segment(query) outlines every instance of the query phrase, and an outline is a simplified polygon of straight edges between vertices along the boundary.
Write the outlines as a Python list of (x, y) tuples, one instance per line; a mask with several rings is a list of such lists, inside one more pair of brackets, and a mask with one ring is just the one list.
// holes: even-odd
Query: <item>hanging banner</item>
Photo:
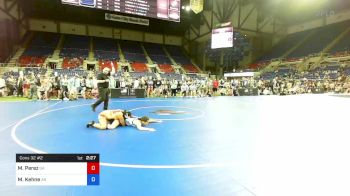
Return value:
[(121, 22), (135, 24), (149, 26), (149, 21), (148, 19), (144, 19), (140, 18), (126, 16), (113, 14), (107, 13), (105, 13), (105, 20), (107, 20)]
[(190, 7), (193, 12), (197, 14), (203, 11), (204, 0), (190, 0)]

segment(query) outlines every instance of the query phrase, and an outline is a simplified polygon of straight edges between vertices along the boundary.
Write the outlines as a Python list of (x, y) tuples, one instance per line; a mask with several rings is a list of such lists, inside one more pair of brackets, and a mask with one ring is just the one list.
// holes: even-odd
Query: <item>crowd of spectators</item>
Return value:
[[(312, 80), (304, 78), (299, 74), (287, 75), (282, 77), (278, 76), (268, 80), (257, 77), (247, 77), (227, 79), (220, 79), (218, 80), (209, 78), (191, 77), (184, 75), (181, 80), (161, 78), (146, 76), (137, 78), (133, 78), (126, 72), (116, 77), (110, 77), (109, 88), (134, 89), (145, 89), (147, 97), (195, 97), (218, 96), (238, 96), (250, 89), (255, 89), (256, 94), (263, 95), (286, 95), (312, 93), (350, 93), (350, 77), (339, 72), (338, 77), (332, 79), (323, 76), (323, 78), (317, 77)], [(0, 78), (0, 96), (13, 96), (26, 97), (30, 99), (48, 100), (51, 99), (74, 100), (80, 97), (87, 99), (98, 98), (98, 92), (96, 80), (94, 71), (83, 76), (76, 74), (71, 77), (64, 75), (58, 75), (54, 73), (50, 75), (30, 72), (26, 75), (14, 72)]]
[[(72, 100), (78, 99), (79, 94), (86, 99), (96, 98), (98, 94), (97, 91), (94, 77), (92, 75), (84, 76), (75, 75), (72, 77), (68, 77), (67, 75), (61, 76), (53, 75), (49, 76), (46, 74), (36, 74), (32, 72), (26, 75), (22, 73), (17, 74), (13, 74), (13, 71), (12, 74), (8, 74), (6, 77), (2, 76), (0, 80), (0, 96), (9, 96), (26, 97), (30, 99), (47, 100), (53, 99)], [(19, 75), (16, 78), (15, 75)]]

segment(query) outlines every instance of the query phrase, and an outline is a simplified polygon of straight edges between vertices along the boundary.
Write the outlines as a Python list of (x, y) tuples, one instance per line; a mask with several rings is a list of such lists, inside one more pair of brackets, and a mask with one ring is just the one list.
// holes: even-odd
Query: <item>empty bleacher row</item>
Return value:
[[(123, 55), (126, 62), (130, 64), (132, 71), (139, 72), (149, 72), (148, 64), (148, 57), (155, 64), (157, 64), (160, 71), (166, 73), (174, 73), (175, 71), (173, 65), (180, 65), (188, 73), (199, 73), (200, 69), (192, 63), (190, 59), (184, 55), (181, 47), (151, 43), (144, 43), (133, 41), (118, 40), (112, 39), (73, 35), (63, 35), (51, 33), (34, 32), (35, 35), (30, 44), (27, 48), (18, 62), (22, 66), (42, 66), (47, 58), (52, 56), (56, 48), (59, 50), (59, 56), (62, 60), (62, 68), (82, 68), (85, 60), (93, 58), (98, 62), (100, 69), (107, 66), (111, 66), (111, 64), (117, 65)], [(118, 48), (119, 44), (122, 53), (121, 55)], [(60, 44), (59, 44), (60, 38), (64, 41)], [(145, 51), (143, 50), (142, 46), (144, 47)]]
[(141, 63), (147, 63), (147, 60), (145, 55), (143, 51), (139, 42), (121, 40), (119, 43), (124, 55), (126, 60), (130, 62)]
[(94, 48), (94, 54), (96, 59), (101, 60), (116, 61), (120, 60), (117, 44), (117, 42), (116, 41), (105, 38), (93, 38)]
[(291, 34), (289, 35), (281, 41), (275, 46), (273, 47), (271, 51), (269, 51), (259, 59), (260, 62), (278, 58), (282, 57), (293, 45), (297, 43), (312, 32), (312, 30), (307, 30), (309, 31), (304, 31), (297, 33)]
[(310, 54), (313, 54), (321, 52), (338, 36), (343, 32), (349, 27), (349, 22), (342, 22), (315, 29), (315, 33), (311, 36), (304, 42), (286, 57), (289, 58), (298, 58), (306, 56)]
[(59, 38), (60, 37), (56, 34), (52, 33), (38, 33), (33, 39), (30, 44), (28, 48), (24, 51), (23, 55), (25, 56), (40, 57), (46, 57), (52, 54), (58, 42)]
[(158, 65), (160, 70), (162, 71), (160, 72), (167, 73), (174, 73), (175, 71), (173, 67), (169, 64), (160, 64)]
[[(268, 64), (269, 61), (275, 59), (284, 59), (287, 61), (292, 61), (296, 60), (312, 55), (318, 54), (322, 52), (325, 52), (335, 56), (343, 53), (350, 50), (350, 30), (349, 32), (350, 21), (346, 21), (337, 23), (325, 26), (288, 35), (282, 40), (274, 46), (271, 50), (267, 52), (254, 63), (249, 67), (254, 68), (258, 68)], [(345, 34), (342, 38), (342, 36), (345, 32)]]
[(343, 38), (338, 41), (338, 42), (335, 46), (331, 48), (330, 53), (333, 54), (341, 53), (343, 52), (350, 51), (350, 31), (348, 31)]
[(89, 37), (85, 36), (67, 35), (63, 44), (63, 46), (60, 52), (59, 56), (64, 59), (62, 65), (63, 68), (74, 68), (79, 67), (83, 65), (83, 61), (88, 57), (89, 51)]
[(89, 37), (85, 36), (67, 35), (63, 44), (63, 46), (60, 52), (60, 57), (67, 58), (78, 58), (76, 57), (86, 58), (88, 57), (89, 49)]
[(58, 34), (50, 33), (37, 33), (27, 48), (19, 59), (19, 64), (24, 65), (33, 65), (31, 66), (38, 65), (43, 65), (47, 57), (49, 57), (53, 53), (56, 46), (58, 44), (59, 36)]
[(171, 63), (171, 61), (167, 56), (161, 45), (157, 44), (150, 43), (146, 43), (144, 44), (143, 44), (149, 56), (154, 63), (159, 64), (166, 64), (170, 65)]

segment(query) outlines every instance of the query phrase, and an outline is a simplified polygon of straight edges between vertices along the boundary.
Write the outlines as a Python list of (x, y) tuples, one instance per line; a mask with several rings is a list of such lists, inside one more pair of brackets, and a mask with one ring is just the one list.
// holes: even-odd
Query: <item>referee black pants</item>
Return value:
[(99, 99), (93, 104), (94, 109), (95, 108), (103, 102), (104, 102), (104, 110), (107, 110), (108, 108), (109, 96), (110, 92), (109, 88), (98, 88), (99, 95)]
[(176, 95), (176, 89), (171, 89), (171, 96), (175, 97)]

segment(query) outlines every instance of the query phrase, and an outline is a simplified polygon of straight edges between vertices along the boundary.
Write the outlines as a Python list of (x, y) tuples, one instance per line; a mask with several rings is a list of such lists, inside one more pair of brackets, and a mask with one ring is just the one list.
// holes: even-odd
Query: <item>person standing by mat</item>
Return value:
[(108, 110), (108, 104), (110, 91), (109, 88), (109, 77), (113, 77), (115, 72), (115, 69), (113, 64), (112, 67), (112, 71), (108, 68), (107, 67), (103, 69), (103, 72), (98, 74), (97, 79), (97, 83), (99, 95), (99, 99), (93, 104), (91, 106), (94, 113), (96, 108), (96, 107), (102, 103), (103, 101), (104, 103), (104, 110)]

